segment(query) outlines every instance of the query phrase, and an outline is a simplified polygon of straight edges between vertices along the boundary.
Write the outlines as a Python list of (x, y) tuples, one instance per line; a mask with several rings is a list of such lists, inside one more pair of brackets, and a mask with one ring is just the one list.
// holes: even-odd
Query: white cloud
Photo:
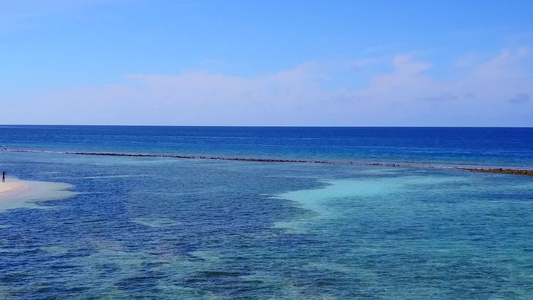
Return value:
[(502, 51), (499, 55), (480, 65), (476, 68), (472, 75), (481, 80), (491, 80), (514, 79), (518, 79), (525, 76), (523, 71), (517, 68), (516, 64), (522, 59), (528, 55), (529, 51), (524, 47), (510, 50), (509, 49)]
[[(0, 115), (4, 123), (79, 124), (152, 124), (175, 125), (365, 125), (504, 126), (533, 126), (533, 104), (526, 96), (533, 94), (533, 81), (531, 74), (520, 68), (520, 62), (529, 58), (529, 53), (525, 47), (503, 51), (491, 59), (473, 66), (468, 74), (454, 81), (437, 80), (425, 72), (432, 67), (431, 63), (420, 61), (412, 54), (401, 54), (389, 58), (388, 62), (393, 68), (392, 72), (378, 74), (370, 79), (366, 87), (358, 89), (347, 85), (336, 89), (326, 88), (333, 71), (328, 63), (327, 68), (316, 62), (303, 63), (291, 69), (250, 78), (196, 71), (172, 75), (131, 74), (126, 84), (84, 89), (51, 92), (18, 99), (24, 102), (26, 109), (22, 112), (16, 103), (6, 104)], [(6, 113), (19, 108), (20, 114)], [(373, 61), (383, 64), (383, 56)], [(358, 76), (355, 72), (344, 76)], [(371, 64), (372, 59), (366, 59), (367, 64)]]
[(475, 66), (476, 63), (480, 63), (478, 62), (482, 60), (479, 54), (475, 53), (470, 53), (468, 54), (463, 56), (458, 59), (453, 63), (451, 67), (454, 68), (465, 68)]

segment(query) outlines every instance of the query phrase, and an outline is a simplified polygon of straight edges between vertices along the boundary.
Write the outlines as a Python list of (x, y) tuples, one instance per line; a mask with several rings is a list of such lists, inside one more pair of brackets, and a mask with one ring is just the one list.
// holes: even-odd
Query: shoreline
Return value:
[(1, 182), (0, 185), (0, 196), (2, 196), (9, 193), (14, 192), (14, 191), (26, 188), (29, 185), (25, 183), (13, 182)]

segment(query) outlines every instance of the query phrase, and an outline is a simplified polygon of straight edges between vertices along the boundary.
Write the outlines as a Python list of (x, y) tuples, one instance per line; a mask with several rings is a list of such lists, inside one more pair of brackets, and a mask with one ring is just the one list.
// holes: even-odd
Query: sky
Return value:
[(533, 0), (435, 0), (346, 0), (21, 0), (0, 0), (0, 124), (87, 125), (254, 126), (458, 126), (533, 127)]

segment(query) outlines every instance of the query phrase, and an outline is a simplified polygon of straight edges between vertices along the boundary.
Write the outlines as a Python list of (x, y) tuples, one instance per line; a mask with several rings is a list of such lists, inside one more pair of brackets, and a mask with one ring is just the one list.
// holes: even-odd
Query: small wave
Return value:
[(132, 221), (138, 224), (139, 224), (150, 227), (158, 228), (176, 226), (183, 224), (181, 222), (166, 218), (133, 218)]

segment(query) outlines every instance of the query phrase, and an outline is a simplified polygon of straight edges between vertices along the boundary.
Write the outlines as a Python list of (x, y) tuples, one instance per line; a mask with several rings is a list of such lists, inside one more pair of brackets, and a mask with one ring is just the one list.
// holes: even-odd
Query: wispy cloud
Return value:
[(463, 68), (472, 67), (479, 63), (482, 59), (480, 55), (477, 53), (470, 53), (468, 54), (463, 56), (458, 59), (453, 63), (451, 67), (454, 68)]
[[(471, 67), (471, 71), (455, 81), (445, 81), (434, 78), (426, 73), (432, 68), (431, 62), (421, 61), (413, 54), (400, 54), (387, 58), (387, 64), (392, 67), (392, 71), (378, 74), (369, 79), (365, 88), (356, 88), (348, 84), (334, 89), (326, 88), (328, 79), (336, 70), (317, 62), (307, 62), (286, 70), (254, 77), (230, 76), (224, 74), (194, 71), (171, 75), (131, 74), (125, 84), (65, 91), (59, 91), (36, 95), (19, 100), (27, 103), (24, 113), (14, 118), (9, 114), (0, 111), (0, 117), (6, 122), (33, 123), (115, 124), (117, 119), (122, 124), (220, 125), (400, 125), (487, 126), (533, 126), (533, 104), (530, 97), (533, 92), (533, 77), (519, 66), (521, 61), (531, 58), (526, 48), (506, 49), (489, 59)], [(384, 64), (384, 59), (379, 57), (374, 63)], [(17, 105), (13, 104), (4, 111), (16, 109)], [(358, 76), (354, 72), (345, 76)]]
[(531, 100), (531, 96), (528, 94), (522, 93), (518, 93), (516, 96), (508, 100), (512, 103), (525, 103), (530, 101)]

